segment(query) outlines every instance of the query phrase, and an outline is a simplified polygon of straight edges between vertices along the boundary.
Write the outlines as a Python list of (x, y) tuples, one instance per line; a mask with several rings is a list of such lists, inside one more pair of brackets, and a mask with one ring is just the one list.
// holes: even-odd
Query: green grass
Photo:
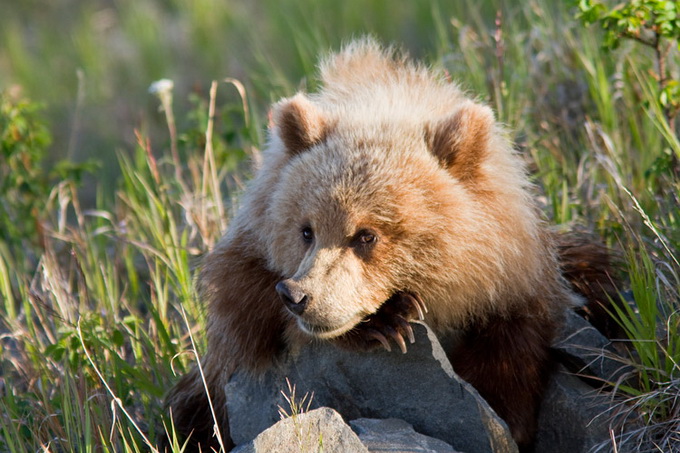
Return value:
[[(668, 169), (669, 153), (680, 153), (680, 147), (656, 103), (655, 83), (649, 76), (654, 56), (631, 43), (611, 54), (602, 50), (598, 30), (581, 26), (566, 3), (538, 0), (523, 3), (416, 1), (393, 6), (392, 2), (266, 0), (254, 5), (210, 0), (159, 3), (123, 0), (74, 7), (69, 1), (47, 6), (29, 0), (0, 14), (0, 89), (2, 96), (0, 179), (0, 451), (147, 451), (159, 436), (162, 395), (195, 360), (190, 333), (204, 352), (204, 313), (192, 284), (197, 263), (225, 229), (249, 171), (246, 162), (262, 146), (268, 103), (301, 87), (313, 88), (316, 56), (357, 34), (372, 32), (385, 41), (403, 42), (415, 55), (442, 66), (469, 91), (491, 105), (508, 127), (532, 170), (546, 214), (554, 223), (583, 226), (600, 234), (608, 245), (626, 252), (624, 271), (637, 303), (620, 311), (640, 377), (617, 393), (644, 417), (645, 429), (629, 436), (647, 436), (663, 446), (665, 427), (678, 421), (673, 398), (680, 384), (679, 303), (680, 185)], [(172, 139), (158, 99), (146, 91), (153, 81), (163, 77), (173, 78), (176, 133)], [(102, 164), (92, 177), (79, 178), (90, 169), (71, 164), (54, 167), (56, 159), (80, 160), (94, 156)], [(47, 106), (43, 116), (21, 100), (26, 96)], [(44, 127), (46, 121), (53, 133), (52, 147)]]

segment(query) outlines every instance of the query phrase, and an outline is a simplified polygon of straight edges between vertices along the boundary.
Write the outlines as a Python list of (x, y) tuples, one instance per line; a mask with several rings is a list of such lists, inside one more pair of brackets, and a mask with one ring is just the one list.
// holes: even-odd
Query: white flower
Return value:
[(174, 87), (174, 82), (169, 79), (161, 79), (152, 83), (149, 88), (149, 92), (153, 94), (158, 94), (156, 95), (161, 96), (167, 93), (171, 93)]

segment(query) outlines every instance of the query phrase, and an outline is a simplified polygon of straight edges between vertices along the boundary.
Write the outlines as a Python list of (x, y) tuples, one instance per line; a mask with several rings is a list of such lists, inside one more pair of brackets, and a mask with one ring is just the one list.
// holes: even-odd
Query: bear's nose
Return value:
[(288, 280), (284, 280), (278, 283), (275, 288), (281, 299), (288, 309), (293, 313), (297, 315), (301, 315), (306, 307), (308, 300), (307, 296), (302, 289), (299, 284), (290, 279)]

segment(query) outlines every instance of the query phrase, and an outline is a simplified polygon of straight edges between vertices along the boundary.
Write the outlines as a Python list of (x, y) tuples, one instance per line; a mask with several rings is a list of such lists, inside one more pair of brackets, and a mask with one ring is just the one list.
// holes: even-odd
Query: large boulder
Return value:
[(376, 351), (365, 353), (344, 350), (326, 342), (311, 344), (297, 353), (289, 355), (257, 380), (247, 373), (236, 373), (226, 387), (227, 405), (232, 439), (237, 445), (248, 442), (280, 419), (279, 409), (290, 410), (290, 405), (282, 392), (288, 388), (287, 380), (296, 387), (296, 397), (300, 399), (306, 393), (311, 400), (311, 409), (324, 406), (336, 409), (347, 421), (362, 418), (394, 418), (404, 420), (413, 426), (417, 432), (445, 441), (458, 450), (471, 453), (487, 453), (516, 452), (517, 448), (505, 424), (471, 386), (459, 378), (454, 372), (433, 332), (423, 324), (414, 323), (413, 328), (416, 340), (407, 353)]

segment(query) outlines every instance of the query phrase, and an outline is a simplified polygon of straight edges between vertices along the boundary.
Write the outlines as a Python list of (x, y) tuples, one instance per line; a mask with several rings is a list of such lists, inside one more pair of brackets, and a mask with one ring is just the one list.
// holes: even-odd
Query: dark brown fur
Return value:
[[(280, 277), (267, 271), (260, 259), (248, 257), (242, 250), (231, 248), (222, 251), (218, 249), (206, 257), (201, 274), (201, 293), (205, 297), (216, 290), (219, 294), (209, 297), (216, 302), (211, 312), (214, 316), (210, 323), (222, 323), (236, 333), (236, 338), (242, 339), (235, 348), (235, 339), (221, 336), (211, 328), (210, 347), (208, 354), (223, 354), (231, 360), (223, 360), (223, 368), (210, 368), (206, 370), (205, 383), (210, 393), (213, 407), (220, 424), (220, 430), (225, 448), (229, 449), (234, 446), (230, 438), (224, 386), (237, 364), (254, 371), (263, 369), (270, 364), (277, 353), (283, 346), (283, 335), (286, 319), (283, 308), (274, 288)], [(202, 451), (219, 450), (219, 444), (214, 434), (214, 422), (203, 383), (199, 371), (195, 368), (175, 385), (166, 398), (167, 413), (171, 413), (180, 439), (190, 439), (186, 452)], [(161, 450), (168, 447), (167, 439), (162, 439)], [(205, 363), (211, 359), (207, 356), (201, 361)], [(228, 287), (229, 291), (219, 290)]]
[[(168, 395), (166, 401), (166, 411), (172, 415), (172, 421), (175, 427), (177, 436), (181, 446), (186, 439), (190, 439), (184, 452), (206, 451), (219, 451), (220, 445), (215, 435), (214, 422), (207, 394), (203, 385), (198, 368), (193, 368), (191, 372), (181, 378)], [(235, 446), (230, 437), (224, 392), (217, 386), (212, 385), (210, 391), (212, 404), (216, 412), (217, 418), (224, 421), (220, 427), (220, 431), (225, 449), (229, 450)], [(169, 439), (162, 437), (159, 449), (162, 452), (170, 451)]]
[(547, 381), (553, 367), (549, 345), (554, 335), (556, 326), (553, 320), (543, 317), (532, 317), (526, 314), (518, 313), (507, 317), (495, 316), (484, 323), (471, 326), (465, 331), (459, 345), (448, 351), (449, 358), (456, 372), (464, 379), (475, 387), (510, 428), (513, 437), (522, 451), (530, 451), (534, 439), (538, 411)]
[(556, 239), (561, 270), (563, 275), (569, 282), (575, 292), (583, 296), (586, 300), (586, 304), (577, 311), (604, 335), (612, 339), (623, 338), (625, 334), (620, 326), (612, 316), (612, 303), (619, 303), (617, 271), (618, 264), (616, 256), (612, 251), (588, 235), (579, 233), (558, 234)]

